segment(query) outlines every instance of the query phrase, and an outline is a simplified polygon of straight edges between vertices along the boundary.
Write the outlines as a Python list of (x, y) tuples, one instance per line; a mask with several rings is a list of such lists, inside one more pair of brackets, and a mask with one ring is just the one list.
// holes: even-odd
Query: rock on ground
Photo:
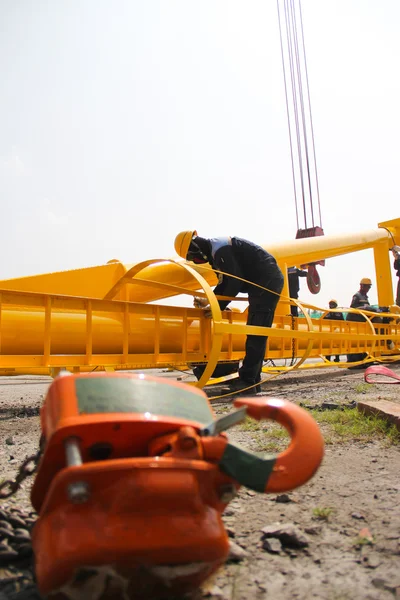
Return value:
[[(248, 600), (252, 598), (277, 600), (305, 600), (311, 598), (326, 600), (390, 600), (400, 597), (400, 556), (399, 449), (375, 441), (370, 443), (356, 442), (344, 445), (327, 445), (322, 466), (310, 482), (288, 494), (290, 501), (277, 500), (277, 495), (263, 495), (241, 489), (238, 496), (229, 506), (223, 518), (235, 543), (243, 552), (240, 558), (230, 561), (200, 590), (194, 594), (193, 600), (208, 598), (212, 600)], [(0, 464), (3, 478), (13, 477), (20, 462), (37, 450), (40, 431), (39, 410), (50, 379), (41, 377), (0, 378)], [(339, 392), (346, 403), (356, 399), (355, 388), (364, 381), (362, 372), (350, 372), (336, 369), (325, 372), (318, 371), (294, 372), (274, 380), (264, 388), (264, 393), (311, 405), (325, 401), (336, 403)], [(265, 540), (261, 529), (278, 525), (290, 524), (307, 539), (308, 545), (299, 547), (272, 544), (271, 549), (264, 547)], [(18, 570), (4, 566), (0, 574), (0, 600), (30, 600), (39, 598), (28, 569), (21, 572), (20, 581), (24, 581), (29, 594), (24, 598), (10, 592), (4, 595), (5, 583), (18, 576)], [(15, 506), (30, 512), (29, 495), (30, 483), (26, 482), (17, 496), (1, 504), (8, 510)], [(382, 385), (369, 388), (360, 393), (395, 399), (400, 388)], [(231, 429), (229, 437), (249, 447), (254, 446), (254, 432)], [(216, 413), (223, 414), (232, 408), (230, 402), (214, 401)], [(332, 508), (327, 520), (316, 520), (313, 509)]]

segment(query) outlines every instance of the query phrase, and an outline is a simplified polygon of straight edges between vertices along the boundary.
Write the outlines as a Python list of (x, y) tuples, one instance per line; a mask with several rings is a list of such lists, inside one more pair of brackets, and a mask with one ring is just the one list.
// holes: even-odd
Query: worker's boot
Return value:
[(228, 383), (228, 387), (229, 391), (236, 395), (247, 396), (254, 395), (261, 392), (261, 385), (252, 383), (239, 378), (240, 379), (235, 379)]

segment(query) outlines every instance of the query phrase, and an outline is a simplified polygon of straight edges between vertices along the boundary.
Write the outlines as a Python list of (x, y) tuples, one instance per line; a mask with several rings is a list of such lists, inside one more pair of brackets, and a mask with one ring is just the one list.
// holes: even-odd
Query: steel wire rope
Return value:
[(314, 214), (312, 192), (310, 166), (308, 144), (306, 125), (306, 121), (304, 105), (303, 85), (301, 67), (301, 61), (299, 49), (297, 25), (296, 17), (293, 0), (291, 2), (291, 11), (292, 27), (294, 42), (294, 46), (296, 62), (296, 66), (297, 80), (299, 93), (300, 111), (302, 124), (304, 149), (306, 165), (310, 203), (310, 207), (312, 226), (315, 227), (314, 218)]
[[(203, 270), (207, 271), (211, 271), (219, 274), (228, 276), (239, 280), (243, 282), (257, 287), (272, 294), (276, 295), (287, 300), (289, 300), (290, 304), (295, 303), (295, 305), (299, 306), (299, 303), (294, 299), (288, 296), (283, 295), (270, 289), (235, 275), (227, 273), (211, 267), (202, 267)], [(296, 368), (296, 366), (302, 364), (309, 353), (307, 349), (305, 354), (295, 366), (293, 360), (293, 354), (290, 366), (291, 369)], [(292, 354), (294, 351), (294, 338), (292, 344)], [(249, 386), (249, 389), (256, 386), (257, 384), (252, 385), (254, 386)], [(238, 300), (235, 296), (231, 300)], [(308, 320), (306, 316), (303, 311), (305, 317), (307, 322)], [(243, 298), (240, 300), (247, 300), (247, 298)], [(311, 331), (309, 322), (309, 331)], [(292, 324), (294, 320), (292, 316)], [(300, 309), (302, 306), (300, 303)], [(218, 296), (215, 297), (218, 298)]]
[[(210, 271), (218, 274), (227, 276), (242, 281), (242, 282), (259, 288), (272, 294), (279, 296), (280, 298), (290, 302), (290, 305), (296, 305), (302, 309), (303, 307), (309, 309), (316, 311), (328, 312), (325, 308), (319, 307), (315, 305), (299, 301), (289, 296), (284, 295), (261, 285), (232, 274), (210, 267), (201, 266), (201, 270)], [(248, 301), (248, 297), (235, 297), (216, 295), (216, 298), (230, 301)], [(207, 295), (202, 292), (198, 292), (197, 295), (204, 297)], [(190, 295), (195, 295), (197, 294), (190, 291)], [(183, 292), (186, 288), (182, 288)]]
[[(307, 230), (308, 222), (307, 212), (309, 211), (313, 227), (315, 227), (315, 213), (313, 188), (315, 183), (319, 220), (322, 228), (322, 220), (319, 185), (311, 104), (303, 21), (301, 5), (301, 0), (298, 0), (298, 16), (296, 16), (295, 0), (283, 0), (284, 20), (279, 6), (280, 0), (277, 0), (277, 6), (283, 74), (285, 90), (286, 109), (289, 133), (290, 151), (292, 166), (292, 176), (293, 182), (297, 227), (299, 231), (299, 196), (297, 188), (300, 185), (304, 220), (304, 226)], [(294, 133), (292, 129), (287, 79), (287, 70), (290, 74), (293, 109)], [(283, 22), (285, 26), (287, 49), (287, 58), (285, 59), (283, 39)], [(307, 108), (304, 94), (303, 72), (306, 85)], [(297, 158), (294, 154), (294, 138), (296, 138), (297, 150)], [(306, 198), (306, 180), (307, 178), (309, 198)], [(298, 162), (298, 176), (296, 176), (295, 162)], [(310, 139), (307, 132), (309, 119)]]
[(395, 244), (395, 239), (391, 231), (386, 227), (382, 227), (382, 229), (384, 229), (388, 232), (391, 237), (393, 244), (394, 246)]
[[(295, 362), (295, 339), (293, 336), (292, 341), (292, 352), (291, 361), (289, 365), (289, 366), (293, 366)], [(291, 315), (291, 327), (293, 331), (295, 328), (295, 324), (294, 317), (295, 316)]]
[[(286, 300), (293, 301), (298, 305), (296, 300), (278, 293), (265, 287), (237, 276), (229, 274), (219, 270), (208, 267), (203, 267), (204, 270), (210, 270), (220, 274), (229, 276), (260, 288), (273, 294), (278, 295)], [(299, 362), (295, 364), (295, 338), (292, 338), (292, 355), (288, 370), (292, 370), (304, 362), (304, 356)], [(307, 303), (300, 304), (301, 309), (303, 307), (319, 311), (321, 308)], [(349, 312), (363, 313), (358, 309), (351, 309), (345, 309)], [(363, 362), (368, 362), (373, 356), (368, 352), (370, 359), (366, 358)], [(219, 396), (214, 397), (217, 398), (228, 396), (233, 394), (226, 394)], [(371, 326), (370, 320), (368, 315), (364, 314), (364, 315)], [(294, 319), (292, 316), (292, 330), (294, 330)], [(276, 376), (271, 376), (262, 382), (263, 383), (268, 380)], [(376, 340), (373, 340), (373, 349), (376, 344)], [(329, 312), (323, 309), (322, 309), (323, 314)], [(256, 384), (248, 387), (255, 387)], [(236, 300), (234, 296), (232, 300)], [(213, 397), (209, 399), (215, 399)]]
[[(306, 308), (316, 310), (321, 310), (321, 308), (307, 303), (298, 303), (297, 300), (290, 298), (254, 282), (249, 281), (243, 278), (219, 270), (211, 267), (206, 267), (202, 266), (200, 270), (209, 271), (234, 278), (259, 288), (270, 293), (280, 296), (290, 301), (294, 300), (295, 304), (300, 306), (301, 309)], [(286, 373), (296, 369), (305, 361), (312, 347), (313, 343), (310, 339), (309, 341), (309, 345), (304, 354), (297, 363), (293, 364), (294, 338), (292, 339), (292, 355), (289, 367), (285, 367)], [(250, 389), (273, 379), (284, 373), (279, 372), (275, 374), (271, 374), (262, 381), (257, 384), (251, 385), (245, 389)], [(220, 398), (231, 397), (236, 394), (229, 392), (227, 393), (209, 397), (209, 400), (215, 400)], [(309, 332), (313, 331), (313, 328), (310, 329), (310, 323), (312, 327), (312, 322), (303, 311), (305, 317), (309, 328)], [(346, 309), (346, 311), (353, 312), (362, 312), (358, 309)], [(371, 325), (368, 315), (364, 315), (369, 323)], [(292, 316), (292, 330), (294, 330), (293, 324), (294, 320)], [(235, 296), (231, 300), (238, 300)], [(375, 340), (373, 342), (373, 348), (376, 344)], [(321, 312), (327, 312), (324, 308)], [(369, 362), (366, 358), (364, 362)], [(246, 300), (244, 297), (242, 300)], [(369, 356), (371, 356), (369, 352)]]
[[(274, 291), (259, 284), (250, 281), (235, 275), (227, 273), (211, 267), (202, 267), (203, 270), (210, 271), (214, 272), (219, 274), (228, 276), (259, 288), (263, 290), (278, 296), (286, 300), (293, 301), (296, 305), (300, 304), (300, 308), (306, 308), (311, 309), (315, 311), (322, 311), (323, 314), (328, 312), (327, 309), (319, 307), (311, 304), (298, 302), (297, 300), (290, 297)], [(357, 313), (370, 312), (368, 311), (360, 311), (360, 309), (345, 308), (346, 312), (353, 312)], [(239, 299), (235, 297), (230, 297), (234, 300), (247, 300), (247, 298), (243, 298)], [(229, 298), (227, 295), (225, 298)], [(363, 315), (367, 317), (369, 315)]]
[[(282, 294), (253, 282), (232, 274), (224, 272), (214, 268), (210, 267), (202, 267), (200, 268), (206, 271), (211, 271), (223, 275), (228, 276), (259, 288), (270, 293), (278, 296), (285, 301), (289, 301), (290, 305), (296, 305), (302, 309), (303, 306), (307, 308), (311, 308), (315, 310), (321, 310), (321, 308), (311, 305), (298, 303), (296, 299), (290, 297)], [(229, 302), (234, 301), (248, 301), (248, 297), (242, 298), (216, 295), (217, 300), (220, 298), (226, 299), (230, 298)], [(201, 292), (201, 296), (205, 296), (205, 294)]]
[[(299, 169), (300, 183), (302, 196), (303, 212), (305, 226), (307, 229), (307, 220), (305, 199), (304, 178), (302, 160), (302, 152), (300, 136), (300, 132), (296, 84), (294, 75), (295, 71), (294, 67), (293, 50), (293, 42), (291, 32), (291, 28), (287, 0), (285, 0), (284, 6), (285, 10), (286, 33), (287, 39), (287, 45), (288, 59), (291, 82), (293, 106), (293, 110), (295, 125)], [(285, 70), (285, 65), (282, 66)]]
[(304, 37), (303, 19), (302, 16), (301, 2), (299, 0), (299, 9), (301, 30), (304, 62), (306, 81), (309, 112), (311, 133), (313, 154), (317, 196), (320, 225), (322, 228), (322, 220), (320, 200), (319, 185), (318, 173), (316, 157), (315, 142), (314, 130), (313, 123), (311, 105), (311, 100), (309, 87), (309, 83), (306, 52)]
[(293, 108), (296, 127), (297, 150), (298, 154), (300, 179), (302, 195), (303, 211), (303, 215), (305, 226), (307, 228), (307, 215), (305, 199), (305, 188), (303, 168), (303, 161), (301, 139), (300, 132), (299, 115), (298, 98), (295, 74), (294, 58), (295, 54), (295, 50), (293, 49), (294, 41), (293, 21), (290, 17), (290, 0), (285, 0), (285, 14), (289, 63), (292, 85)]
[[(210, 271), (236, 279), (244, 283), (252, 285), (261, 289), (269, 292), (280, 297), (282, 297), (286, 300), (291, 300), (291, 297), (282, 296), (282, 294), (269, 289), (261, 285), (238, 276), (210, 267), (201, 267), (202, 270)], [(248, 298), (241, 298), (225, 296), (221, 296), (224, 298), (230, 298), (230, 301), (237, 300), (245, 301)]]
[[(292, 135), (290, 119), (288, 96), (288, 90), (286, 72), (285, 68), (283, 68), (284, 87), (285, 93), (286, 109), (287, 119), (289, 134), (290, 154), (291, 158), (292, 178), (294, 191), (295, 205), (297, 228), (299, 230), (299, 221), (298, 206), (295, 174)], [(280, 43), (282, 63), (284, 66), (284, 52), (283, 47), (282, 32), (281, 19), (279, 5), (279, 0), (277, 0), (278, 21), (280, 38)]]
[[(289, 296), (285, 296), (275, 291), (240, 277), (209, 267), (202, 267), (203, 270), (209, 271), (234, 278), (246, 283), (257, 287), (268, 292), (290, 301), (291, 305), (294, 299)], [(292, 355), (288, 370), (291, 370), (302, 363), (306, 358), (301, 359), (296, 365), (295, 360), (295, 340), (293, 337), (292, 342)], [(208, 399), (212, 400), (234, 395), (231, 392), (229, 393), (211, 397)], [(261, 385), (266, 381), (276, 377), (282, 374), (280, 372), (274, 375), (270, 374), (269, 378), (265, 378)], [(243, 298), (229, 297), (233, 300), (248, 300), (248, 298)], [(292, 325), (291, 327), (294, 331), (294, 319), (292, 315), (291, 320)], [(255, 387), (261, 383), (250, 385), (248, 389)], [(268, 359), (262, 363), (269, 361), (275, 366), (272, 359)], [(218, 295), (215, 297), (218, 299)], [(225, 298), (229, 298), (226, 295)]]

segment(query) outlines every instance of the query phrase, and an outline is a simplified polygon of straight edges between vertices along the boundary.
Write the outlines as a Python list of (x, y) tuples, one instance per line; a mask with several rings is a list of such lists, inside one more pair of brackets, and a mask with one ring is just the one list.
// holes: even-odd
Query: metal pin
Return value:
[(66, 461), (68, 467), (77, 466), (82, 466), (82, 459), (79, 445), (79, 441), (76, 437), (71, 437), (64, 441), (66, 453)]
[[(81, 504), (87, 502), (90, 496), (90, 491), (88, 483), (84, 481), (78, 481), (68, 484), (67, 489), (68, 499), (74, 504)], [(74, 437), (70, 437), (64, 442), (66, 454), (67, 467), (74, 467), (82, 465), (82, 458), (78, 438)]]
[(67, 491), (69, 499), (73, 504), (82, 504), (88, 501), (90, 497), (90, 491), (88, 483), (83, 481), (79, 481), (71, 483), (67, 486)]

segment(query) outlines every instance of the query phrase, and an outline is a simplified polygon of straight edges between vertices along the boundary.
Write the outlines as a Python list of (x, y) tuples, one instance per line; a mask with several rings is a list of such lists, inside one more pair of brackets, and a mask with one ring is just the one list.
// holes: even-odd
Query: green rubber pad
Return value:
[(179, 418), (196, 422), (205, 426), (215, 419), (207, 399), (191, 391), (164, 383), (143, 379), (92, 377), (94, 378), (77, 378), (75, 382), (79, 414), (118, 413), (142, 413)]
[(234, 444), (228, 443), (224, 453), (218, 465), (222, 471), (243, 485), (258, 492), (264, 492), (269, 478), (276, 462), (276, 456), (267, 455), (261, 457)]

